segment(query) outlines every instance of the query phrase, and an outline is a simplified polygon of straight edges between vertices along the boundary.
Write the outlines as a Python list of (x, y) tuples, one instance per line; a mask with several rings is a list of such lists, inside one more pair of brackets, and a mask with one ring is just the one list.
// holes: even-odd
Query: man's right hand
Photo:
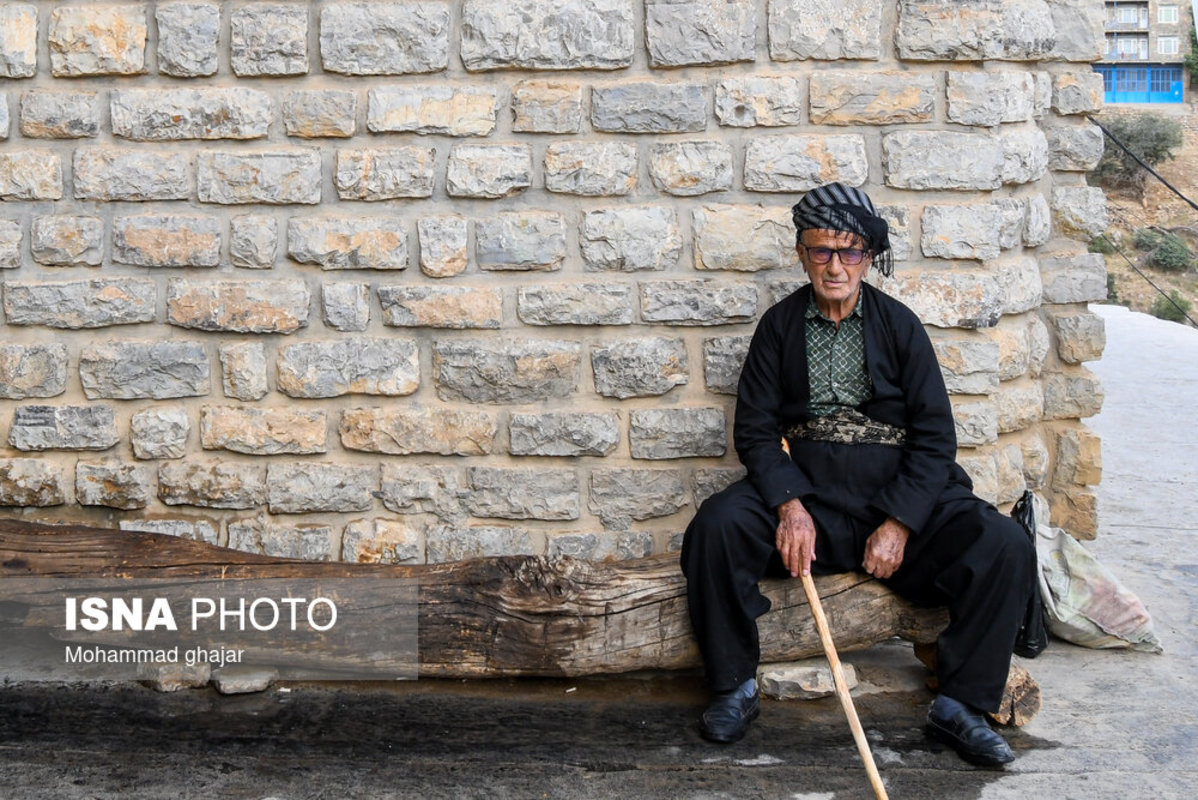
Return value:
[(779, 523), (776, 534), (776, 546), (782, 557), (784, 564), (793, 577), (810, 574), (810, 566), (815, 557), (816, 533), (813, 520), (798, 499), (792, 499), (778, 507)]

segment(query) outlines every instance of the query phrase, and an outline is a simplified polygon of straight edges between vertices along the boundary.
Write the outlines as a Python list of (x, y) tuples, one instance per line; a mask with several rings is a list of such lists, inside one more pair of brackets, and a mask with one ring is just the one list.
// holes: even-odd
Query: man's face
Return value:
[(826, 263), (818, 263), (821, 250), (864, 250), (865, 245), (860, 237), (846, 232), (810, 229), (803, 232), (797, 250), (802, 265), (812, 284), (817, 300), (825, 303), (838, 304), (855, 299), (862, 279), (868, 271), (872, 256), (866, 251), (860, 262), (855, 265), (844, 263), (852, 257), (844, 257), (834, 252)]

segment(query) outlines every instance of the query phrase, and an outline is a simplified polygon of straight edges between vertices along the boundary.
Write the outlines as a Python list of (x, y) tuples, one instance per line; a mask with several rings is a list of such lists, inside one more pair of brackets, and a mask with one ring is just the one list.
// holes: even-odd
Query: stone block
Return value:
[(795, 231), (788, 208), (747, 205), (705, 205), (694, 210), (693, 215), (695, 266), (701, 270), (755, 271), (769, 269), (798, 270), (799, 262), (795, 248)]
[(924, 207), (921, 222), (921, 251), (924, 256), (951, 259), (966, 259), (989, 260), (997, 257), (1000, 252), (1000, 236), (1003, 219), (1000, 207), (995, 204), (971, 204), (957, 205), (929, 205)]
[(448, 467), (401, 463), (394, 460), (383, 461), (379, 496), (383, 504), (388, 510), (405, 515), (431, 515), (446, 522), (459, 522), (465, 518), (462, 501), (466, 493), (462, 471)]
[(231, 695), (257, 693), (266, 691), (278, 678), (278, 670), (248, 665), (229, 665), (212, 671), (210, 680), (212, 684), (221, 695)]
[(517, 316), (527, 325), (628, 325), (633, 323), (633, 298), (632, 287), (628, 285), (605, 283), (573, 283), (538, 286), (521, 286), (517, 294)]
[(113, 90), (110, 94), (110, 111), (112, 135), (138, 141), (238, 139), (253, 139), (266, 137), (273, 115), (273, 105), (268, 92), (240, 87), (226, 88), (213, 87), (197, 89), (131, 89)]
[(888, 235), (891, 246), (892, 258), (897, 262), (909, 260), (913, 250), (911, 226), (912, 209), (904, 205), (896, 205), (876, 204), (877, 213), (888, 223), (889, 228)]
[(198, 342), (160, 340), (147, 342), (113, 341), (84, 345), (79, 355), (79, 371), (84, 394), (90, 399), (163, 399), (206, 395), (209, 391), (209, 358), (205, 346)]
[(1048, 242), (1052, 236), (1051, 219), (1051, 212), (1046, 198), (1038, 193), (1027, 198), (1023, 235), (1023, 244), (1028, 247), (1037, 247)]
[(906, 72), (823, 71), (813, 72), (810, 79), (810, 101), (809, 116), (812, 123), (830, 125), (874, 125), (911, 124), (932, 121), (935, 110), (935, 99), (941, 89), (937, 75)]
[[(266, 488), (262, 467), (258, 464), (218, 462), (198, 462), (160, 463), (158, 470), (158, 496), (166, 505), (186, 505), (223, 509), (247, 509), (261, 506), (266, 501)], [(236, 548), (230, 535), (230, 546)]]
[(357, 520), (346, 525), (342, 539), (341, 560), (349, 563), (400, 564), (414, 565), (425, 563), (425, 528), (408, 520), (374, 519), (370, 520)]
[(1050, 499), (1050, 517), (1052, 526), (1061, 528), (1079, 540), (1090, 540), (1095, 539), (1098, 531), (1098, 511), (1096, 494), (1092, 490), (1082, 487), (1070, 487), (1066, 489), (1058, 489), (1053, 492)]
[(976, 447), (982, 445), (996, 443), (998, 434), (997, 411), (994, 403), (989, 399), (971, 399), (951, 398), (958, 447)]
[(1003, 161), (1000, 177), (1003, 185), (1032, 183), (1042, 178), (1047, 173), (1049, 156), (1047, 137), (1041, 129), (1016, 129), (999, 131), (998, 140), (1002, 151)]
[(115, 217), (112, 224), (112, 260), (118, 263), (149, 267), (216, 267), (220, 262), (221, 236), (222, 222), (214, 217), (170, 216)]
[(454, 146), (450, 152), (446, 176), (446, 192), (453, 197), (497, 199), (518, 193), (531, 186), (532, 156), (531, 148), (525, 145), (464, 144)]
[(632, 458), (657, 460), (694, 457), (719, 457), (726, 453), (727, 447), (725, 414), (722, 408), (671, 408), (661, 409), (633, 410), (630, 415), (629, 438)]
[(1033, 316), (1027, 323), (1029, 373), (1035, 378), (1040, 375), (1048, 353), (1050, 343), (1047, 327), (1043, 321), (1037, 316)]
[(476, 526), (461, 528), (439, 526), (430, 530), (426, 536), (427, 557), (428, 563), (442, 563), (477, 558), (517, 555), (538, 555), (540, 548), (534, 545), (529, 531), (509, 527), (495, 526)]
[(25, 458), (2, 458), (0, 462), (0, 506), (23, 508), (56, 506), (66, 503), (67, 485), (59, 465), (41, 459)]
[(627, 272), (647, 270), (664, 270), (677, 263), (683, 244), (673, 208), (664, 206), (644, 206), (600, 209), (585, 212), (579, 230), (579, 243), (586, 271), (610, 271)]
[(987, 134), (950, 131), (909, 130), (886, 134), (882, 138), (883, 170), (886, 185), (896, 188), (918, 190), (990, 190), (999, 188), (1003, 182), (1004, 153), (996, 137)]
[(575, 341), (489, 339), (458, 339), (433, 342), (433, 370), (438, 396), (444, 400), (478, 403), (514, 404), (535, 402), (548, 399), (569, 397), (576, 392), (580, 375), (581, 345)]
[(1103, 107), (1104, 95), (1104, 80), (1101, 74), (1089, 70), (1085, 71), (1060, 73), (1052, 76), (1051, 103), (1053, 111), (1060, 115), (1087, 114), (1100, 111)]
[(0, 10), (0, 77), (9, 78), (26, 78), (35, 75), (37, 67), (37, 49), (38, 15), (37, 6), (21, 3), (6, 3)]
[(640, 286), (641, 314), (643, 322), (670, 324), (684, 326), (708, 326), (749, 322), (755, 319), (758, 306), (757, 288), (750, 284), (733, 284), (702, 280), (644, 282)]
[(999, 434), (1010, 433), (1025, 430), (1041, 420), (1044, 413), (1044, 392), (1038, 381), (1022, 382), (1004, 382), (992, 396), (997, 412)]
[(607, 533), (559, 534), (551, 537), (547, 544), (547, 555), (552, 558), (564, 556), (579, 559), (610, 561), (614, 559), (618, 561), (644, 557), (653, 554), (653, 535), (648, 532), (625, 531), (614, 535)]
[(629, 194), (636, 185), (637, 171), (637, 154), (635, 145), (616, 142), (566, 142), (555, 142), (546, 149), (544, 160), (545, 188), (551, 192), (588, 196), (620, 196)]
[(77, 6), (58, 6), (49, 13), (48, 42), (52, 74), (56, 77), (68, 77), (106, 75), (134, 75), (146, 72), (145, 52), (147, 33), (145, 5), (109, 5), (88, 4)]
[(989, 503), (995, 504), (999, 503), (1000, 485), (1000, 480), (998, 472), (998, 464), (993, 447), (985, 447), (975, 450), (962, 451), (958, 454), (957, 462), (967, 474), (973, 485), (974, 494)]
[(226, 397), (246, 401), (259, 400), (268, 393), (265, 345), (260, 342), (230, 342), (221, 344), (219, 350), (223, 392)]
[(637, 42), (633, 0), (466, 0), (462, 5), (461, 58), (466, 70), (519, 69), (567, 70), (578, 69), (613, 70), (631, 66)]
[(233, 72), (239, 77), (303, 75), (309, 70), (307, 50), (308, 28), (308, 8), (306, 4), (261, 4), (233, 9), (230, 15), (230, 64)]
[(471, 514), (476, 517), (521, 520), (533, 519), (550, 521), (579, 519), (580, 513), (580, 494), (578, 476), (573, 469), (518, 469), (483, 467), (472, 467), (467, 472), (468, 491), (467, 506)]
[(434, 185), (435, 148), (422, 146), (410, 146), (401, 148), (360, 150), (342, 150), (337, 153), (334, 182), (339, 197), (343, 200), (379, 201), (400, 198), (423, 198), (432, 196)]
[(645, 0), (645, 38), (651, 67), (705, 66), (754, 60), (756, 39), (756, 10), (754, 0)]
[(8, 325), (42, 325), (54, 328), (76, 329), (153, 322), (156, 316), (157, 290), (154, 280), (133, 278), (116, 278), (63, 282), (38, 281), (34, 282), (4, 282), (4, 314)]
[(1060, 171), (1087, 172), (1094, 169), (1101, 158), (1105, 146), (1103, 133), (1096, 125), (1084, 124), (1072, 126), (1055, 125), (1047, 128), (1046, 132), (1049, 150), (1049, 169)]
[(678, 469), (615, 468), (594, 470), (591, 475), (588, 509), (599, 517), (606, 529), (628, 530), (633, 520), (643, 520), (671, 515), (686, 507), (689, 501)]
[(0, 269), (18, 269), (21, 265), (21, 257), (23, 237), (21, 225), (17, 222), (9, 220), (0, 220)]
[(658, 190), (677, 196), (693, 196), (714, 192), (731, 190), (733, 186), (733, 160), (731, 146), (717, 141), (662, 142), (653, 146), (650, 157), (649, 168), (654, 185)]
[(749, 191), (772, 192), (805, 192), (832, 181), (838, 181), (851, 186), (860, 186), (868, 180), (869, 170), (864, 137), (856, 134), (836, 135), (779, 135), (755, 137), (747, 143), (745, 151), (744, 186)]
[(740, 375), (750, 342), (751, 336), (725, 336), (704, 339), (704, 366), (705, 384), (708, 391), (720, 394), (736, 395), (737, 391)]
[(35, 90), (22, 93), (20, 103), (20, 130), (25, 138), (57, 139), (95, 138), (99, 130), (99, 102), (96, 92), (70, 92)]
[(301, 150), (243, 154), (228, 152), (208, 152), (197, 155), (197, 194), (200, 202), (222, 204), (318, 204), (321, 199), (321, 158), (318, 150)]
[(560, 412), (512, 413), (509, 419), (509, 449), (512, 455), (580, 457), (585, 456), (606, 456), (614, 450), (620, 439), (618, 419), (616, 413)]
[(85, 506), (101, 506), (126, 510), (145, 508), (153, 498), (157, 478), (146, 465), (124, 462), (117, 460), (106, 460), (98, 462), (76, 462), (76, 503)]
[(209, 520), (173, 519), (148, 519), (118, 520), (119, 530), (155, 533), (173, 536), (214, 545), (218, 544), (218, 534), (217, 527)]
[(64, 450), (106, 450), (116, 445), (119, 440), (115, 420), (115, 411), (112, 406), (98, 404), (57, 406), (37, 405), (22, 405), (15, 407), (8, 440), (9, 447), (25, 451)]
[(195, 180), (191, 156), (181, 153), (156, 152), (152, 154), (117, 148), (77, 148), (73, 160), (74, 194), (76, 199), (108, 202), (119, 201), (186, 200), (194, 196)]
[[(812, 658), (804, 661), (769, 665), (758, 670), (757, 678), (761, 693), (776, 700), (810, 700), (835, 695), (836, 687), (831, 669), (825, 658)], [(857, 674), (852, 664), (842, 663), (845, 682), (850, 691), (858, 686)]]
[(1072, 255), (1057, 255), (1041, 257), (1040, 262), (1044, 302), (1049, 303), (1071, 303), (1100, 302), (1106, 299), (1107, 293), (1105, 260), (1101, 254), (1091, 253), (1080, 253)]
[(138, 665), (137, 670), (138, 679), (144, 685), (160, 693), (173, 693), (188, 689), (201, 689), (209, 683), (211, 674), (211, 664), (206, 661), (198, 661), (190, 665), (185, 662), (145, 662)]
[(1051, 466), (1051, 456), (1042, 436), (1038, 432), (1023, 438), (1021, 444), (1024, 480), (1028, 488), (1034, 491), (1039, 491), (1047, 485)]
[(186, 412), (180, 408), (165, 407), (146, 409), (133, 414), (131, 420), (131, 442), (135, 457), (142, 459), (181, 459), (186, 453), (186, 444), (190, 431), (190, 422)]
[(379, 286), (377, 290), (385, 325), (400, 327), (420, 327), (462, 329), (497, 329), (501, 327), (503, 314), (502, 290), (495, 288), (456, 286)]
[(671, 133), (705, 131), (708, 115), (706, 92), (702, 84), (638, 82), (593, 87), (591, 100), (592, 124), (595, 130), (614, 133)]
[(1034, 100), (1034, 117), (1038, 120), (1043, 119), (1051, 109), (1052, 85), (1052, 75), (1045, 70), (1038, 70), (1033, 73), (1035, 85)]
[(591, 360), (596, 391), (603, 396), (621, 399), (662, 395), (675, 387), (689, 382), (689, 369), (686, 349), (684, 340), (661, 337), (646, 337), (602, 344), (591, 349)]
[(1012, 0), (1005, 2), (990, 0), (963, 0), (959, 2), (900, 0), (896, 42), (900, 59), (918, 61), (980, 61), (987, 60), (1034, 61), (1052, 58), (1057, 32), (1050, 8), (1044, 0)]
[(290, 333), (307, 326), (311, 298), (306, 284), (301, 281), (195, 281), (172, 278), (168, 283), (166, 293), (167, 323), (177, 326), (202, 330), (250, 333)]
[(401, 270), (407, 268), (409, 260), (406, 224), (392, 216), (384, 217), (318, 217), (314, 218), (292, 217), (287, 221), (287, 256), (298, 263), (317, 264), (324, 270), (368, 269), (377, 270)]
[(1078, 367), (1066, 372), (1046, 374), (1043, 381), (1044, 397), (1044, 418), (1052, 420), (1079, 418), (1093, 416), (1101, 411), (1104, 395), (1103, 389), (1097, 377), (1083, 367)]
[(483, 86), (429, 84), (371, 88), (368, 93), (367, 128), (371, 133), (402, 132), (456, 136), (488, 136), (495, 130), (498, 108), (498, 100), (495, 90)]
[(320, 512), (357, 512), (369, 510), (373, 504), (373, 494), (379, 487), (379, 467), (370, 465), (356, 465), (309, 461), (276, 462), (269, 464), (267, 471), (267, 496), (268, 508), (272, 514)]
[(425, 454), (474, 456), (491, 454), (498, 428), (495, 416), (487, 412), (419, 408), (400, 410), (359, 408), (343, 410), (340, 425), (340, 437), (343, 446), (349, 450), (400, 455)]
[(199, 2), (172, 2), (158, 5), (155, 10), (158, 34), (157, 64), (159, 73), (179, 77), (197, 77), (214, 75), (218, 68), (218, 41), (220, 29), (220, 7), (217, 3)]
[(365, 331), (369, 324), (370, 316), (370, 306), (369, 302), (370, 290), (369, 284), (346, 283), (324, 283), (321, 288), (322, 318), (327, 326), (339, 331), (356, 332)]
[(1106, 344), (1105, 327), (1103, 318), (1089, 311), (1075, 312), (1049, 313), (1048, 318), (1055, 332), (1058, 356), (1065, 363), (1075, 364), (1100, 359)]
[(803, 121), (803, 110), (805, 95), (803, 83), (799, 78), (755, 75), (726, 79), (716, 84), (714, 103), (715, 116), (721, 126), (732, 127), (777, 127), (797, 125)]
[(993, 327), (1001, 318), (1005, 301), (997, 280), (989, 271), (973, 270), (910, 270), (899, 271), (891, 278), (876, 278), (877, 285), (909, 306), (925, 324), (943, 328), (959, 328), (972, 329)]
[(287, 135), (302, 138), (351, 138), (356, 131), (357, 105), (357, 94), (348, 90), (300, 90), (289, 92), (284, 98), (282, 106), (282, 117)]
[(511, 106), (513, 120), (511, 129), (516, 132), (572, 134), (580, 132), (582, 117), (582, 88), (580, 83), (531, 79), (517, 82), (512, 89)]
[(332, 561), (338, 552), (337, 542), (339, 529), (328, 525), (313, 525), (309, 524), (288, 525), (273, 522), (261, 514), (255, 518), (228, 522), (229, 548), (279, 558), (301, 559), (311, 561)]
[(420, 381), (418, 347), (415, 341), (390, 338), (347, 337), (326, 341), (304, 341), (279, 348), (277, 366), (277, 390), (291, 397), (304, 398), (325, 398), (353, 394), (401, 396), (415, 393)]
[(692, 480), (695, 506), (700, 506), (705, 500), (746, 476), (748, 472), (742, 467), (716, 467), (695, 470)]
[(452, 213), (421, 217), (416, 221), (420, 252), (420, 270), (427, 276), (437, 278), (451, 277), (461, 273), (466, 269), (468, 262), (468, 227), (466, 217)]
[(564, 217), (559, 213), (547, 211), (509, 211), (478, 219), (475, 224), (476, 261), (483, 270), (558, 270), (566, 256), (566, 225)]
[(40, 264), (54, 266), (70, 266), (77, 265), (100, 266), (102, 259), (103, 222), (99, 217), (51, 215), (34, 217), (31, 227), (30, 251), (34, 261)]
[(41, 151), (19, 151), (15, 152), (0, 153), (0, 200), (59, 200), (63, 194), (63, 181), (61, 160), (57, 154)]
[(882, 5), (870, 0), (768, 0), (768, 32), (770, 57), (775, 61), (812, 60), (877, 60), (881, 52)]
[(0, 398), (16, 400), (57, 396), (65, 392), (68, 361), (67, 347), (60, 343), (47, 344), (0, 344)]
[(1058, 429), (1056, 436), (1056, 464), (1052, 480), (1054, 488), (1067, 488), (1080, 485), (1099, 485), (1102, 478), (1101, 438), (1085, 426)]
[(233, 266), (250, 269), (269, 269), (273, 267), (276, 255), (278, 242), (278, 226), (276, 218), (260, 215), (244, 215), (232, 218), (230, 225), (229, 259)]
[(325, 411), (282, 408), (251, 408), (236, 406), (202, 406), (200, 418), (200, 443), (205, 450), (224, 450), (251, 455), (312, 454), (327, 452)]
[(949, 394), (966, 395), (990, 395), (999, 388), (1000, 345), (981, 334), (961, 334), (948, 339), (934, 338), (932, 344)]
[(448, 66), (450, 22), (450, 5), (438, 2), (359, 2), (355, 3), (337, 2), (322, 7), (320, 19), (320, 50), (324, 71), (350, 75), (392, 75), (439, 72)]
[(1106, 15), (1104, 7), (1084, 0), (1048, 0), (1055, 30), (1054, 45), (1052, 51), (1053, 59), (1080, 62), (1085, 66), (1102, 58), (1104, 49)]
[(1035, 79), (1032, 73), (1025, 71), (1004, 70), (991, 72), (970, 72), (948, 71), (947, 76), (947, 115), (949, 120), (963, 125), (992, 127), (1005, 123), (1027, 122), (1033, 118), (1035, 110)]
[(997, 261), (990, 265), (999, 290), (1001, 310), (1003, 314), (1018, 314), (1038, 308), (1041, 304), (1043, 290), (1038, 263), (1034, 256), (1020, 254)]

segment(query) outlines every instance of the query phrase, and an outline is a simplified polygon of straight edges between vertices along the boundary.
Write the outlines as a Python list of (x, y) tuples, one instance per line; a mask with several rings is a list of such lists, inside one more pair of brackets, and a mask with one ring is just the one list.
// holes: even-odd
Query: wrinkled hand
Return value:
[(870, 536), (866, 542), (863, 566), (867, 572), (877, 578), (884, 579), (893, 576), (902, 564), (906, 544), (911, 530), (893, 518), (888, 518)]
[(810, 566), (815, 557), (815, 548), (816, 534), (813, 520), (798, 499), (792, 499), (778, 507), (779, 523), (776, 534), (776, 546), (782, 557), (784, 564), (793, 577), (810, 574)]

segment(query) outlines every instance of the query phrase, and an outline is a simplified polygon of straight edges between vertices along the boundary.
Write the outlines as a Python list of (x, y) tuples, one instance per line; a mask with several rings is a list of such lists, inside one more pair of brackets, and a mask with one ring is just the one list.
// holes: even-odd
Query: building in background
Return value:
[(1190, 47), (1190, 31), (1194, 25), (1193, 8), (1188, 0), (1120, 0), (1106, 3), (1105, 46), (1103, 57), (1094, 67), (1104, 77), (1105, 103), (1182, 103), (1185, 99), (1185, 86), (1188, 82), (1185, 59)]

